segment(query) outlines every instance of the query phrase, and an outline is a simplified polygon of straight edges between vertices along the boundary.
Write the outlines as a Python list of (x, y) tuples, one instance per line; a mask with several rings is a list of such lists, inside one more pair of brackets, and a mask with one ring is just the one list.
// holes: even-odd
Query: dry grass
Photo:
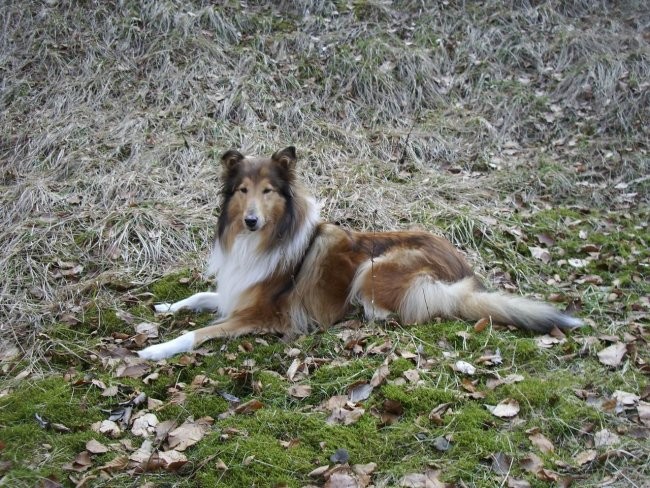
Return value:
[[(111, 305), (117, 298), (110, 285), (117, 280), (145, 283), (173, 269), (201, 268), (216, 223), (219, 168), (217, 155), (229, 147), (265, 154), (291, 143), (298, 147), (307, 186), (324, 201), (324, 218), (365, 229), (442, 225), (486, 273), (493, 266), (479, 259), (480, 236), (510, 227), (519, 199), (535, 209), (560, 205), (609, 209), (624, 207), (632, 214), (648, 212), (650, 74), (649, 13), (644, 1), (496, 2), (410, 2), (304, 0), (280, 3), (227, 1), (223, 4), (131, 1), (86, 3), (5, 1), (0, 9), (0, 203), (0, 338), (6, 347), (19, 346), (37, 369), (48, 365), (39, 336), (66, 314), (80, 315), (91, 300)], [(535, 269), (529, 258), (511, 251), (510, 266), (526, 271)], [(78, 264), (84, 270), (60, 276)]]
[[(2, 123), (3, 127), (2, 306), (6, 324), (46, 325), (55, 311), (75, 299), (78, 284), (52, 280), (51, 267), (57, 259), (85, 264), (82, 282), (106, 271), (146, 279), (174, 266), (200, 263), (214, 220), (218, 169), (213, 155), (231, 146), (264, 153), (291, 142), (299, 147), (310, 188), (326, 199), (326, 217), (366, 228), (385, 228), (461, 211), (480, 216), (506, 172), (533, 169), (541, 152), (567, 166), (582, 161), (594, 181), (610, 183), (642, 176), (647, 169), (646, 153), (649, 63), (644, 29), (648, 19), (640, 4), (626, 3), (624, 9), (582, 2), (520, 6), (511, 10), (492, 5), (438, 5), (424, 11), (416, 5), (397, 7), (381, 3), (288, 2), (274, 9), (258, 5), (217, 7), (156, 2), (141, 7), (131, 2), (83, 7), (56, 1), (6, 4), (2, 11)], [(457, 177), (439, 170), (448, 166), (482, 172), (475, 177)], [(590, 196), (588, 186), (579, 197), (605, 204), (601, 190)], [(569, 159), (562, 138), (581, 146)], [(35, 285), (45, 296), (38, 301), (28, 292)], [(490, 173), (490, 164), (504, 169)]]

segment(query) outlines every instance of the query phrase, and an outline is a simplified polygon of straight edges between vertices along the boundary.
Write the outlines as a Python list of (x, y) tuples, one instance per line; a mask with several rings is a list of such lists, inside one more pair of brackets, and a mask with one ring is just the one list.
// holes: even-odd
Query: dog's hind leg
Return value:
[(158, 360), (167, 358), (183, 352), (189, 352), (204, 342), (212, 339), (221, 338), (231, 338), (250, 333), (260, 332), (263, 328), (259, 326), (251, 325), (250, 322), (235, 318), (230, 318), (216, 324), (183, 334), (177, 338), (163, 343), (150, 346), (138, 352), (141, 358), (152, 360)]
[(162, 303), (154, 305), (155, 311), (158, 313), (174, 313), (182, 309), (189, 309), (197, 312), (208, 311), (216, 311), (218, 308), (218, 293), (212, 292), (199, 292), (183, 300), (171, 304), (169, 303)]

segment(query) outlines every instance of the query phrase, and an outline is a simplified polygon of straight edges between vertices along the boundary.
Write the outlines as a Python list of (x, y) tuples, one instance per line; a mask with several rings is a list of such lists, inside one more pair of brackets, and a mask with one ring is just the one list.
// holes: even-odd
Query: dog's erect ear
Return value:
[(277, 152), (272, 155), (272, 160), (278, 163), (286, 169), (290, 171), (294, 171), (296, 164), (296, 150), (294, 146), (290, 146)]
[(242, 154), (235, 150), (230, 150), (225, 153), (221, 156), (221, 161), (225, 169), (229, 171), (236, 167), (244, 158)]

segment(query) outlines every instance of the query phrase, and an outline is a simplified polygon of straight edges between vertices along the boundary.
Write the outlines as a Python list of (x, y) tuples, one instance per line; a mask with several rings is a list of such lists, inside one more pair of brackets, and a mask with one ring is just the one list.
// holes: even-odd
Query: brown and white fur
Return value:
[(553, 327), (572, 328), (581, 325), (581, 321), (561, 313), (550, 305), (511, 295), (486, 291), (461, 254), (446, 239), (423, 232), (409, 231), (374, 233), (355, 232), (320, 221), (318, 206), (297, 181), (295, 148), (289, 147), (266, 158), (245, 157), (237, 151), (228, 151), (221, 157), (224, 169), (222, 203), (216, 236), (207, 271), (216, 276), (217, 292), (198, 293), (180, 302), (156, 305), (157, 312), (175, 312), (180, 309), (213, 310), (220, 317), (214, 324), (185, 334), (171, 341), (149, 347), (139, 352), (141, 357), (156, 360), (191, 350), (208, 340), (254, 333), (278, 333), (289, 337), (307, 333), (317, 327), (327, 327), (343, 319), (355, 305), (361, 305), (368, 319), (384, 319), (395, 313), (403, 323), (424, 323), (435, 317), (459, 317), (470, 320), (490, 318), (495, 322), (515, 325), (523, 329), (545, 332)]

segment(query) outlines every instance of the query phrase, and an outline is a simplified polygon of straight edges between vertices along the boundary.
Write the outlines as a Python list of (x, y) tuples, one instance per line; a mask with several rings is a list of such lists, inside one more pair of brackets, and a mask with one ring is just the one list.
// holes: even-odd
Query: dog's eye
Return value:
[(273, 191), (271, 188), (266, 188), (263, 190), (263, 194), (267, 194)]
[(247, 194), (248, 189), (245, 187), (243, 187), (239, 189), (239, 191), (245, 194), (246, 192)]

